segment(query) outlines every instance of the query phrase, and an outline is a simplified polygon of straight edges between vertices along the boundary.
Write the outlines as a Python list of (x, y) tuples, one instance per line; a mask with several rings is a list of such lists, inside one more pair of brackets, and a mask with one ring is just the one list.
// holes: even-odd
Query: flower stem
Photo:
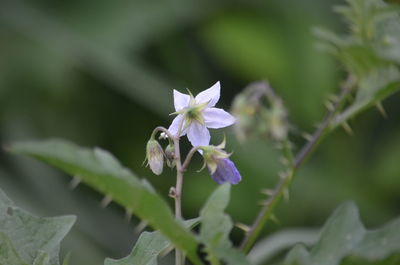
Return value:
[[(175, 202), (175, 216), (177, 220), (182, 220), (182, 208), (181, 204), (183, 181), (183, 176), (185, 169), (190, 161), (191, 157), (195, 151), (191, 152), (190, 158), (185, 160), (185, 167), (182, 167), (181, 157), (180, 152), (180, 135), (183, 125), (183, 121), (179, 127), (177, 135), (172, 135), (166, 128), (162, 127), (156, 127), (153, 131), (151, 137), (154, 138), (158, 132), (163, 132), (168, 136), (168, 140), (173, 142), (174, 146), (174, 153), (177, 173), (176, 178), (176, 183), (172, 194)], [(183, 252), (175, 248), (176, 261), (175, 265), (183, 265), (185, 262), (185, 258)]]
[(194, 147), (190, 150), (185, 159), (184, 163), (182, 164), (181, 168), (183, 172), (186, 171), (186, 170), (190, 163), (193, 156), (196, 152), (197, 151), (200, 149), (200, 146), (195, 146), (197, 147)]
[[(180, 136), (183, 125), (183, 121), (182, 121), (179, 127), (178, 134), (174, 137), (172, 137), (174, 145), (175, 151), (174, 149), (177, 175), (176, 176), (176, 181), (174, 198), (175, 202), (175, 216), (177, 220), (182, 220), (182, 208), (181, 204), (182, 194), (183, 180), (184, 168), (182, 168), (182, 165), (180, 151)], [(175, 251), (175, 264), (178, 265), (183, 265), (185, 262), (185, 258), (183, 252), (176, 248)]]
[[(343, 85), (338, 98), (334, 104), (332, 109), (329, 110), (322, 123), (314, 133), (310, 141), (304, 145), (294, 158), (287, 172), (282, 177), (280, 181), (273, 191), (271, 195), (260, 211), (253, 224), (250, 228), (242, 242), (241, 249), (246, 253), (248, 253), (259, 235), (268, 219), (272, 216), (273, 211), (291, 184), (297, 171), (304, 163), (331, 129), (330, 125), (335, 116), (343, 106), (353, 87), (355, 82), (354, 77), (350, 76)], [(287, 148), (289, 143), (285, 142), (284, 148), (285, 156), (290, 158), (291, 156)]]

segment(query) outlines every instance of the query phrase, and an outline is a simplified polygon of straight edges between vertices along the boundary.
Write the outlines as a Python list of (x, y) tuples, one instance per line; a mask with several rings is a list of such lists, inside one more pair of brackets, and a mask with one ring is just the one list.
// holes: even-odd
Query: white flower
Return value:
[(207, 128), (211, 128), (214, 129), (226, 127), (231, 125), (235, 122), (235, 118), (230, 114), (219, 108), (214, 108), (220, 97), (220, 83), (218, 82), (208, 89), (201, 92), (195, 98), (194, 96), (181, 93), (176, 90), (173, 91), (174, 95), (174, 104), (176, 112), (173, 114), (178, 114), (173, 121), (168, 130), (173, 135), (177, 136), (179, 130), (180, 132), (180, 136), (187, 135), (189, 140), (193, 146), (207, 146), (210, 142), (210, 134)]

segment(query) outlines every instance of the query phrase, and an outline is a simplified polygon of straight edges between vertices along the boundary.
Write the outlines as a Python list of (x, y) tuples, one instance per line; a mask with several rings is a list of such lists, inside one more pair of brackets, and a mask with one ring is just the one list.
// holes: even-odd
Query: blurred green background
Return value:
[[(0, 3), (0, 142), (4, 145), (13, 141), (29, 139), (65, 138), (84, 146), (99, 146), (110, 151), (137, 175), (148, 179), (168, 201), (167, 192), (174, 183), (173, 171), (167, 170), (159, 177), (141, 165), (145, 155), (145, 145), (153, 128), (159, 125), (169, 126), (173, 109), (172, 89), (184, 90), (188, 87), (195, 94), (220, 80), (223, 87), (219, 107), (229, 108), (233, 97), (252, 81), (267, 79), (286, 103), (291, 121), (295, 126), (295, 148), (299, 149), (303, 142), (299, 136), (303, 131), (310, 132), (325, 113), (324, 102), (328, 95), (335, 92), (343, 75), (342, 68), (333, 58), (318, 51), (312, 33), (312, 26), (325, 26), (344, 33), (346, 24), (332, 10), (332, 6), (343, 1), (298, 0), (242, 1), (145, 0), (127, 1), (88, 0), (56, 1), (42, 0), (32, 1), (4, 0)], [(351, 123), (355, 133), (353, 137), (340, 130), (329, 136), (300, 173), (291, 190), (289, 203), (281, 203), (277, 210), (279, 224), (269, 222), (264, 234), (290, 227), (320, 226), (338, 204), (347, 200), (355, 200), (368, 227), (379, 225), (398, 215), (400, 210), (400, 133), (400, 126), (397, 119), (400, 113), (399, 93), (384, 102), (389, 118), (384, 120), (377, 110), (369, 110)], [(64, 243), (64, 253), (72, 251), (71, 264), (102, 264), (105, 257), (121, 258), (129, 253), (137, 236), (134, 230), (138, 220), (124, 221), (124, 210), (114, 203), (103, 210), (99, 205), (102, 196), (83, 185), (72, 191), (67, 186), (71, 178), (39, 162), (11, 155), (0, 150), (0, 186), (17, 204), (38, 215), (47, 216), (76, 213), (78, 221)], [(263, 196), (259, 191), (261, 187), (272, 188), (278, 180), (279, 158), (271, 142), (260, 139), (250, 139), (242, 145), (236, 141), (231, 129), (227, 129), (228, 149), (234, 151), (233, 158), (243, 177), (243, 181), (233, 189), (229, 212), (237, 222), (250, 224), (256, 214)], [(184, 191), (184, 215), (188, 218), (196, 216), (200, 207), (216, 185), (205, 171), (196, 173), (202, 161), (197, 157), (185, 178)], [(242, 232), (237, 228), (232, 235), (235, 242), (239, 242)], [(213, 143), (222, 141), (222, 131), (214, 134)], [(190, 145), (184, 140), (183, 148), (187, 151)]]

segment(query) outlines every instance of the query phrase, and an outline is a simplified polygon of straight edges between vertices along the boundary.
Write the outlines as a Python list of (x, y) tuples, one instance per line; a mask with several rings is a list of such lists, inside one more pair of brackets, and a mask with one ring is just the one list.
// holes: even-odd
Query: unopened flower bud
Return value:
[(271, 137), (276, 140), (281, 141), (287, 138), (288, 128), (287, 113), (285, 108), (280, 100), (276, 100), (272, 106), (270, 111), (271, 111), (269, 123), (270, 123), (270, 128), (269, 132)]
[(173, 168), (175, 167), (175, 148), (173, 144), (169, 144), (165, 149), (165, 153), (166, 161), (168, 167)]
[(223, 149), (225, 146), (225, 139), (223, 143), (217, 146), (205, 146), (200, 149), (203, 151), (204, 165), (203, 167), (207, 166), (211, 176), (218, 184), (222, 184), (228, 182), (232, 184), (238, 184), (241, 180), (241, 176), (235, 165), (229, 158), (230, 154), (226, 153)]
[(281, 99), (277, 96), (269, 85), (264, 82), (258, 82), (251, 84), (241, 93), (234, 99), (232, 111), (237, 120), (235, 127), (236, 134), (239, 140), (244, 140), (251, 134), (264, 137), (269, 137), (277, 141), (281, 141), (287, 138), (288, 129), (287, 112)]
[(232, 162), (229, 158), (225, 158), (223, 159), (219, 159), (217, 162), (217, 166), (216, 171), (212, 174), (211, 174), (213, 179), (219, 184), (222, 184), (228, 182), (231, 184), (238, 184), (241, 180), (241, 176), (233, 161)]
[(146, 158), (148, 163), (146, 164), (151, 167), (150, 168), (154, 174), (159, 175), (161, 174), (163, 170), (164, 160), (164, 153), (162, 148), (160, 144), (156, 140), (152, 139), (150, 139), (147, 144), (146, 149)]

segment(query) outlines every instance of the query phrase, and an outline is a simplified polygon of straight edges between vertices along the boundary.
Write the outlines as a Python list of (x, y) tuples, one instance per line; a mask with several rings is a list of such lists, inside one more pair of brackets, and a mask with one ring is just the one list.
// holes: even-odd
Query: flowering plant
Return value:
[[(173, 90), (174, 118), (169, 128), (157, 126), (151, 134), (146, 146), (146, 161), (151, 171), (157, 175), (163, 174), (165, 165), (176, 171), (176, 182), (169, 190), (169, 195), (174, 201), (174, 212), (146, 179), (141, 179), (108, 152), (99, 148), (91, 149), (83, 148), (64, 140), (53, 140), (16, 143), (8, 146), (9, 151), (30, 156), (54, 166), (74, 177), (71, 186), (75, 187), (82, 181), (104, 195), (101, 205), (105, 207), (113, 200), (125, 208), (128, 217), (134, 214), (154, 230), (141, 232), (132, 251), (127, 257), (118, 260), (107, 258), (104, 265), (156, 265), (159, 259), (175, 249), (174, 264), (217, 265), (225, 264), (238, 265), (262, 264), (308, 265), (365, 264), (399, 264), (400, 246), (400, 220), (396, 219), (383, 227), (373, 230), (367, 230), (360, 220), (357, 207), (351, 202), (342, 204), (332, 215), (320, 231), (306, 231), (283, 233), (258, 240), (267, 222), (276, 219), (276, 208), (283, 199), (288, 200), (291, 186), (298, 172), (326, 136), (340, 126), (352, 134), (348, 119), (356, 116), (369, 107), (376, 106), (381, 113), (386, 115), (381, 102), (400, 88), (400, 18), (398, 10), (382, 0), (347, 0), (348, 4), (337, 9), (345, 18), (350, 30), (346, 36), (340, 36), (326, 30), (317, 29), (316, 33), (321, 41), (320, 46), (335, 56), (344, 68), (347, 77), (341, 85), (337, 95), (330, 98), (326, 105), (328, 109), (325, 117), (312, 134), (304, 134), (305, 144), (299, 149), (294, 143), (298, 134), (297, 126), (290, 123), (288, 110), (282, 98), (276, 94), (270, 85), (264, 81), (251, 84), (235, 97), (231, 113), (215, 107), (220, 97), (221, 86), (219, 82), (195, 96)], [(226, 140), (218, 145), (212, 144), (209, 130), (232, 126), (239, 142), (245, 143), (249, 137), (258, 137), (275, 147), (282, 159), (283, 168), (276, 186), (261, 190), (265, 198), (254, 221), (249, 226), (238, 222), (235, 226), (241, 229), (241, 241), (233, 243), (229, 237), (235, 223), (225, 212), (229, 203), (231, 186), (244, 182), (252, 177), (242, 173), (235, 163), (235, 156), (225, 150)], [(40, 218), (32, 215), (18, 207), (0, 191), (0, 264), (11, 265), (58, 265), (60, 242), (75, 222), (75, 216), (67, 216), (52, 218)], [(185, 175), (194, 156), (200, 156), (203, 161), (203, 167), (216, 183), (217, 187), (204, 204), (196, 218), (186, 219), (181, 206), (183, 200)], [(180, 143), (187, 136), (192, 148), (184, 155)], [(69, 263), (67, 257), (62, 264)]]

